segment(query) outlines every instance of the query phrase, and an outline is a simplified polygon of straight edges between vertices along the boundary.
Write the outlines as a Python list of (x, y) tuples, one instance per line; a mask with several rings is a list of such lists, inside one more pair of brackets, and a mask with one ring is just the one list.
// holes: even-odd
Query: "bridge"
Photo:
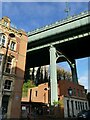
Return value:
[[(51, 90), (51, 105), (53, 102), (53, 100), (58, 100), (57, 95), (57, 84), (56, 63), (57, 62), (67, 61), (69, 64), (71, 68), (72, 74), (72, 78), (75, 83), (78, 83), (77, 76), (77, 74), (75, 60), (76, 59), (87, 57), (89, 57), (90, 55), (89, 43), (90, 33), (90, 11), (85, 11), (87, 12), (83, 12), (76, 16), (72, 16), (69, 18), (61, 21), (57, 21), (56, 23), (49, 25), (46, 26), (39, 29), (33, 30), (35, 31), (28, 32), (28, 38), (27, 57), (26, 64), (27, 68), (39, 66), (50, 64), (50, 72)], [(56, 89), (52, 90), (53, 86)]]

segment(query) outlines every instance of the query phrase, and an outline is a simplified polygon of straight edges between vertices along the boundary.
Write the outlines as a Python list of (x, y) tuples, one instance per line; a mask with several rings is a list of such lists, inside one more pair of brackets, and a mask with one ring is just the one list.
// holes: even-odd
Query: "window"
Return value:
[(82, 111), (83, 107), (82, 105), (83, 105), (81, 101), (81, 109)]
[(8, 25), (7, 21), (4, 21), (4, 25), (7, 26)]
[(5, 89), (10, 90), (11, 88), (11, 82), (13, 82), (9, 80), (5, 80), (4, 90)]
[(80, 101), (80, 108), (82, 111), (82, 103)]
[(76, 96), (76, 89), (74, 87), (73, 91), (73, 95)]
[(78, 107), (77, 106), (77, 101), (75, 101), (76, 111)]
[(0, 45), (3, 46), (5, 45), (5, 38), (4, 34), (0, 34)]
[(67, 100), (67, 109), (68, 117), (70, 117), (70, 111), (69, 106), (70, 108), (69, 104), (69, 100)]
[(16, 59), (14, 57), (12, 60), (12, 67), (11, 65), (12, 69), (11, 67), (11, 73), (14, 74), (16, 73)]
[(16, 70), (16, 61), (14, 57), (15, 56), (9, 56), (7, 59), (6, 67), (5, 72), (9, 73), (10, 74), (15, 74)]
[(81, 89), (81, 95), (83, 98), (83, 91)]
[(37, 98), (37, 91), (35, 91), (35, 95)]
[(22, 106), (22, 111), (26, 110), (26, 106)]
[(88, 108), (87, 105), (87, 101), (85, 104), (86, 110)]
[(84, 101), (82, 104), (82, 109), (84, 109)]
[(1, 67), (2, 59), (2, 55), (0, 53), (0, 65)]
[(7, 60), (6, 71), (4, 72), (11, 73), (12, 60), (11, 56), (10, 58), (9, 56)]
[(72, 114), (74, 117), (74, 107), (73, 100), (71, 100), (71, 102)]
[(46, 93), (44, 93), (44, 104), (46, 101)]
[(78, 100), (78, 108), (80, 111), (80, 102)]
[(78, 95), (80, 98), (80, 90), (78, 88), (77, 93), (78, 91)]
[(16, 43), (12, 41), (10, 47), (11, 50), (15, 50), (15, 47)]

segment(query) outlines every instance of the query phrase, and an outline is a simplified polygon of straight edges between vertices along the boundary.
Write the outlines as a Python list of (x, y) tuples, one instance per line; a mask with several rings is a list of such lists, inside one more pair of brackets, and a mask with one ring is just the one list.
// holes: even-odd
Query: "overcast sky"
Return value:
[[(27, 32), (29, 32), (35, 29), (42, 27), (46, 25), (49, 25), (57, 21), (59, 21), (65, 19), (66, 19), (67, 15), (65, 12), (66, 6), (66, 2), (52, 2), (49, 0), (51, 2), (21, 2), (18, 0), (19, 2), (15, 2), (17, 0), (14, 0), (14, 2), (2, 2), (0, 4), (1, 14), (0, 14), (3, 18), (3, 16), (8, 16), (11, 20), (11, 24), (15, 27), (19, 29), (22, 29), (26, 31)], [(85, 85), (85, 88), (88, 88), (88, 59), (86, 58), (82, 58), (84, 59), (76, 60), (78, 76), (79, 82), (83, 85)], [(69, 9), (70, 7), (70, 13), (69, 11), (70, 16), (76, 15), (88, 10), (88, 2), (86, 2), (84, 1), (86, 0), (82, 0), (83, 2), (69, 2), (68, 5)], [(68, 65), (66, 63), (64, 64), (60, 63), (60, 66), (66, 68), (64, 69), (69, 69)], [(30, 0), (26, 0), (24, 1), (28, 1)]]

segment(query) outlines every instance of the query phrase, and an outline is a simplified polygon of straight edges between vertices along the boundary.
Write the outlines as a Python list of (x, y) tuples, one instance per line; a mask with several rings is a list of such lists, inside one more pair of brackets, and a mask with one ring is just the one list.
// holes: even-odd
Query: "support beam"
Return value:
[(57, 59), (61, 57), (64, 57), (70, 66), (72, 74), (72, 80), (74, 83), (78, 83), (78, 79), (77, 75), (76, 64), (75, 59), (71, 60), (68, 58), (63, 54), (59, 51), (57, 51)]
[(57, 84), (57, 76), (56, 63), (56, 51), (55, 47), (51, 46), (50, 49), (50, 81), (51, 95), (51, 106), (53, 106), (53, 102), (56, 101), (58, 101), (58, 97)]
[(77, 75), (76, 64), (75, 60), (73, 60), (72, 64), (74, 64), (74, 67), (70, 66), (71, 67), (72, 75), (72, 80), (74, 83), (78, 83), (78, 79)]

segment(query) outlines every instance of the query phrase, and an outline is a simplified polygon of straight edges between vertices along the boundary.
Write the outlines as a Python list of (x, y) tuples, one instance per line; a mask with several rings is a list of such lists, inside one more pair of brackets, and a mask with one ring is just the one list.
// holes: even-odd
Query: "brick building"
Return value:
[(1, 105), (2, 107), (2, 111), (3, 115), (7, 117), (8, 118), (19, 118), (21, 115), (21, 103), (22, 85), (24, 80), (25, 64), (26, 58), (27, 42), (28, 38), (26, 34), (23, 30), (17, 30), (17, 29), (12, 27), (11, 24), (11, 22), (9, 18), (5, 16), (0, 21), (0, 101), (2, 101)]
[[(71, 81), (64, 80), (60, 80), (59, 82), (58, 80), (58, 99), (61, 99), (62, 97), (63, 103), (62, 107), (63, 109), (64, 117), (71, 117), (69, 116), (73, 117), (77, 115), (78, 113), (79, 112), (84, 109), (89, 109), (88, 102), (86, 95), (86, 91), (84, 87), (84, 86), (74, 83)], [(70, 90), (72, 90), (72, 94), (70, 96), (69, 91)]]
[[(21, 100), (22, 115), (22, 117), (27, 117), (27, 113), (34, 112), (35, 108), (39, 111), (40, 110), (44, 108), (45, 106), (46, 108), (49, 102), (49, 97), (48, 99), (49, 95), (48, 93), (49, 91), (44, 89), (48, 88), (48, 83), (44, 83), (42, 84), (41, 84), (36, 87), (30, 88), (32, 89), (28, 89), (28, 92), (27, 97), (23, 97)], [(44, 113), (45, 115), (45, 112)]]
[[(63, 80), (59, 80), (58, 83), (57, 87), (58, 89), (58, 100), (60, 101), (60, 105), (58, 110), (56, 110), (57, 113), (56, 114), (60, 116), (58, 117), (71, 117), (69, 116), (73, 117), (76, 116), (78, 112), (84, 109), (89, 109), (88, 102), (87, 100), (85, 91), (84, 86), (74, 83), (71, 81)], [(48, 107), (50, 103), (50, 90), (48, 86), (48, 83), (45, 83), (41, 84), (36, 87), (32, 88), (28, 90), (28, 94), (26, 98), (22, 98), (21, 103), (22, 101), (22, 108), (24, 107), (26, 111), (30, 112), (34, 111), (31, 109), (37, 107), (37, 110), (42, 108), (44, 110), (43, 108), (46, 107), (44, 106)], [(70, 88), (72, 91), (72, 95), (70, 96), (68, 92), (69, 92)], [(23, 108), (22, 111), (23, 113)], [(44, 112), (43, 113), (44, 115)]]

